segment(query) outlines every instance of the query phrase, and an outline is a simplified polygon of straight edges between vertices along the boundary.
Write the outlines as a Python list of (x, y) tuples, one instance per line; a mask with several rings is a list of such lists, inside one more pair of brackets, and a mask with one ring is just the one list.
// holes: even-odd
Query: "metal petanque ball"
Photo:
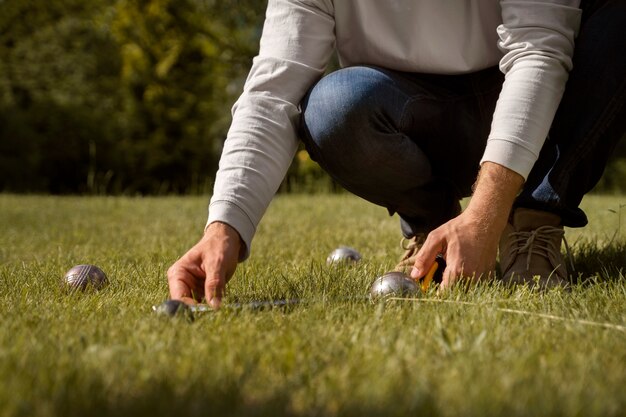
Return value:
[(327, 264), (344, 263), (355, 263), (359, 262), (362, 258), (360, 253), (355, 249), (351, 247), (341, 246), (334, 250), (327, 258)]
[(168, 300), (157, 306), (153, 306), (153, 310), (157, 315), (172, 318), (176, 317), (180, 317), (192, 322), (194, 318), (192, 309), (185, 303), (179, 300)]
[(108, 283), (108, 279), (105, 273), (98, 267), (94, 265), (83, 264), (81, 265), (77, 265), (71, 268), (65, 275), (63, 281), (68, 288), (72, 290), (79, 290), (84, 291), (90, 288), (97, 290), (104, 288)]
[(388, 272), (375, 280), (370, 289), (370, 298), (373, 300), (389, 297), (400, 297), (419, 293), (420, 290), (418, 284), (412, 279), (403, 273), (399, 272)]

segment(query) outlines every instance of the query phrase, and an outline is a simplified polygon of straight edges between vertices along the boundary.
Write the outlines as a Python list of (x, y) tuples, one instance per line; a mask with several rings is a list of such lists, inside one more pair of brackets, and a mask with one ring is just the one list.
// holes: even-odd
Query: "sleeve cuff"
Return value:
[(480, 163), (489, 162), (493, 162), (512, 170), (522, 176), (526, 180), (538, 157), (535, 153), (522, 146), (517, 143), (504, 139), (498, 139), (494, 138), (488, 140), (486, 148)]
[(255, 226), (246, 213), (238, 206), (230, 201), (220, 200), (210, 203), (208, 218), (205, 228), (210, 224), (217, 221), (227, 224), (235, 229), (239, 234), (245, 246), (244, 250), (241, 251), (239, 261), (241, 262), (247, 259), (250, 254), (251, 242), (256, 230)]

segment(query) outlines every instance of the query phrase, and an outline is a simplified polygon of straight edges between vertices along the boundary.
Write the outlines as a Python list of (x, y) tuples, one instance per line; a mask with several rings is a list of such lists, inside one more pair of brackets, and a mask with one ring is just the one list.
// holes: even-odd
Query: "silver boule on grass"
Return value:
[(334, 250), (333, 250), (327, 258), (327, 264), (353, 264), (359, 262), (362, 258), (361, 254), (355, 249), (351, 247), (345, 246), (341, 246)]
[(444, 271), (446, 267), (446, 262), (441, 254), (436, 257), (435, 261), (426, 275), (418, 282), (402, 272), (389, 272), (377, 278), (372, 285), (370, 289), (370, 299), (373, 300), (390, 297), (400, 297), (415, 296), (420, 293), (426, 293), (432, 283), (441, 284)]
[(370, 299), (374, 301), (390, 297), (404, 297), (414, 295), (420, 293), (420, 288), (417, 282), (402, 272), (394, 272), (396, 271), (386, 273), (376, 279), (371, 286), (370, 291)]
[(68, 289), (72, 291), (85, 291), (89, 289), (100, 290), (104, 288), (109, 282), (107, 277), (103, 270), (94, 265), (87, 264), (75, 265), (64, 275), (62, 283)]
[(194, 309), (189, 305), (179, 300), (172, 300), (170, 299), (158, 305), (152, 307), (153, 310), (157, 315), (169, 318), (181, 318), (190, 322), (194, 320)]

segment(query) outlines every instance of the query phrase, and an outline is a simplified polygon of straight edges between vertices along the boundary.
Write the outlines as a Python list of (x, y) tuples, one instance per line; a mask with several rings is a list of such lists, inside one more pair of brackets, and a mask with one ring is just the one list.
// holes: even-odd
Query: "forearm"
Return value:
[(493, 115), (491, 129), (485, 151), (481, 162), (493, 162), (506, 166), (526, 178), (537, 160), (564, 91), (569, 72), (573, 66), (574, 40), (580, 24), (581, 11), (578, 7), (580, 0), (552, 0), (535, 2), (531, 5), (516, 1), (501, 0), (503, 24), (497, 29), (500, 40), (498, 44), (504, 55), (500, 62), (500, 69), (505, 75), (505, 80)]
[(466, 210), (467, 214), (472, 216), (490, 232), (499, 234), (506, 225), (512, 205), (524, 182), (523, 177), (510, 169), (498, 164), (490, 162), (486, 162), (482, 164), (471, 200)]
[(208, 224), (217, 221), (229, 224), (239, 233), (245, 246), (241, 253), (240, 261), (248, 257), (252, 240), (258, 224), (285, 175), (297, 149), (298, 143), (297, 133), (300, 117), (299, 104), (310, 87), (323, 75), (334, 46), (334, 21), (330, 15), (331, 2), (319, 0), (305, 2), (286, 0), (269, 0), (259, 53), (255, 58), (242, 94), (233, 108), (233, 120), (223, 149), (210, 206)]

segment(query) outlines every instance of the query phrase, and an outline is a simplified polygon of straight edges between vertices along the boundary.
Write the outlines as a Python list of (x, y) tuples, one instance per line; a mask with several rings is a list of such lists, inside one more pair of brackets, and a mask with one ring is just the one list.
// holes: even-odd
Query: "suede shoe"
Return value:
[(394, 271), (404, 273), (408, 275), (410, 273), (415, 261), (416, 256), (426, 239), (427, 235), (425, 234), (418, 234), (410, 239), (402, 238), (400, 245), (404, 249), (404, 253), (400, 259), (398, 264), (395, 266)]
[(538, 287), (544, 289), (560, 286), (567, 286), (569, 282), (564, 258), (560, 252), (561, 244), (564, 239), (564, 230), (559, 216), (548, 212), (522, 208), (518, 208), (514, 212), (501, 237), (499, 246), (500, 262), (503, 283), (510, 285), (522, 285), (527, 284), (532, 287)]

